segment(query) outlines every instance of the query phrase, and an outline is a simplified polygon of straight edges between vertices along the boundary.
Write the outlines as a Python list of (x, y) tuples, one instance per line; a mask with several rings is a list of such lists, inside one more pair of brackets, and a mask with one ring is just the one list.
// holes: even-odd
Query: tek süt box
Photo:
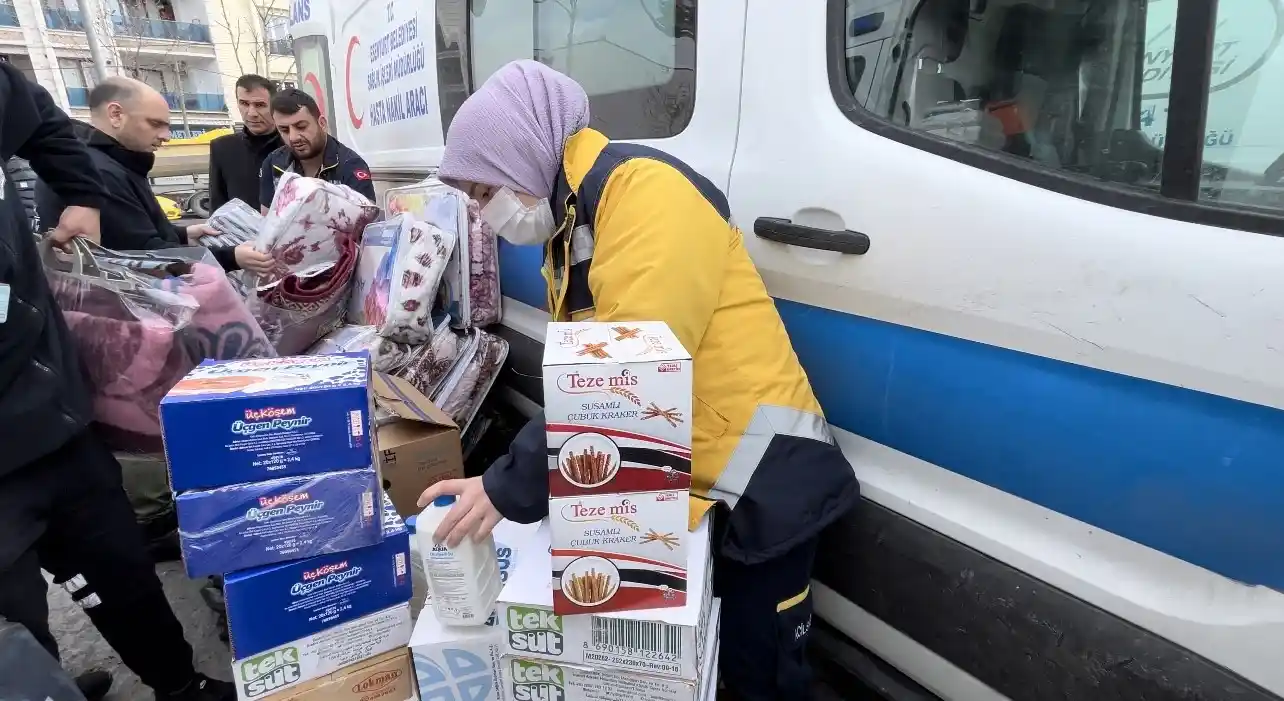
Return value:
[(232, 662), (233, 680), (240, 701), (257, 700), (330, 674), (357, 663), (406, 646), (412, 630), (409, 604), (405, 603), (348, 622)]
[(700, 668), (693, 679), (680, 679), (612, 669), (560, 664), (542, 660), (507, 656), (501, 659), (503, 701), (699, 701), (707, 700), (716, 690), (717, 679), (718, 637), (720, 608), (716, 600), (709, 611), (705, 627), (709, 634), (696, 641), (702, 651)]
[(371, 374), (369, 358), (365, 352), (201, 363), (161, 400), (160, 413), (172, 488), (175, 492), (374, 466), (375, 438), (370, 388)]
[(557, 580), (550, 581), (548, 574), (552, 557), (545, 551), (549, 540), (549, 531), (542, 527), (530, 543), (501, 594), (498, 609), (504, 655), (598, 669), (617, 669), (689, 681), (696, 680), (702, 663), (707, 626), (713, 606), (709, 519), (704, 519), (692, 537), (686, 565), (691, 584), (679, 607), (585, 615), (557, 615), (553, 606)]
[(409, 534), (389, 500), (384, 498), (382, 542), (368, 547), (230, 573), (225, 578), (224, 588), (230, 645), (234, 658), (245, 658), (289, 641), (304, 637), (410, 600), (412, 591)]
[(181, 493), (175, 498), (179, 527), (180, 543), (188, 576), (203, 576), (355, 549), (379, 543), (382, 538), (382, 517), (377, 506), (382, 496), (377, 471), (368, 468), (256, 482)]

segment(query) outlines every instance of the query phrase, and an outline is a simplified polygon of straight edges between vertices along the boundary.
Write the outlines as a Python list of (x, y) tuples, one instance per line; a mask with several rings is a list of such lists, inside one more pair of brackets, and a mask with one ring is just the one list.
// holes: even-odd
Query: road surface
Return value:
[[(49, 597), (51, 629), (59, 642), (64, 668), (73, 675), (93, 669), (107, 669), (115, 675), (115, 682), (109, 700), (114, 701), (140, 701), (153, 698), (151, 692), (121, 662), (79, 607), (62, 588), (50, 585)], [(187, 640), (194, 646), (196, 664), (199, 671), (216, 678), (230, 679), (231, 659), (227, 645), (219, 640), (214, 615), (205, 604), (199, 593), (201, 583), (187, 578), (179, 562), (161, 564), (157, 568), (168, 598), (186, 633)], [(146, 621), (138, 621), (139, 626), (147, 626)]]

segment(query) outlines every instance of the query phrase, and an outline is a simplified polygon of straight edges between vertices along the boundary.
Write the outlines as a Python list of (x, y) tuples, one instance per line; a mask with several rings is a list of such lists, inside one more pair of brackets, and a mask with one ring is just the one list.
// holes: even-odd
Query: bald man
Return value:
[[(109, 77), (98, 84), (89, 93), (90, 124), (76, 123), (76, 135), (87, 144), (109, 194), (102, 210), (102, 244), (111, 250), (150, 250), (194, 245), (201, 236), (217, 232), (204, 223), (178, 227), (167, 220), (151, 188), (148, 176), (154, 164), (156, 151), (170, 139), (170, 107), (161, 94), (141, 81), (123, 77)], [(271, 269), (271, 258), (253, 249), (251, 243), (234, 248), (210, 248), (215, 257), (226, 270), (246, 269), (255, 272), (265, 272)], [(63, 208), (62, 200), (49, 188), (37, 183), (37, 205), (41, 221), (56, 221)]]

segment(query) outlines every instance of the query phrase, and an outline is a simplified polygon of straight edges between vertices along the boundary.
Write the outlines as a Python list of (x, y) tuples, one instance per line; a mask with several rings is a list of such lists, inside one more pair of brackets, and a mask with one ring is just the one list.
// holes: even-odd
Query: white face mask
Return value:
[(516, 245), (541, 245), (551, 239), (556, 229), (555, 222), (548, 199), (543, 199), (529, 207), (525, 206), (508, 187), (499, 190), (483, 208), (481, 214), (482, 219), (490, 225), (495, 234)]

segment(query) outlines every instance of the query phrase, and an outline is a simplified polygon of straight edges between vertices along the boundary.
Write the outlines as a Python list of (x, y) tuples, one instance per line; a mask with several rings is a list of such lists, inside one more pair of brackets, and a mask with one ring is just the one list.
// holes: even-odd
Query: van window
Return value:
[[(439, 49), (466, 54), (461, 58), (443, 57), (439, 51), (439, 77), (443, 61), (465, 60), (469, 72), (468, 89), (473, 90), (505, 63), (522, 58), (538, 60), (576, 79), (588, 92), (593, 126), (615, 139), (646, 139), (670, 137), (681, 132), (690, 120), (694, 108), (696, 35), (695, 30), (696, 0), (471, 0), (468, 4), (466, 37), (452, 36), (440, 10), (443, 0), (439, 0), (439, 24), (448, 36), (439, 35)], [(447, 6), (462, 4), (462, 0), (447, 0)], [(443, 104), (443, 123), (449, 121)]]
[[(1214, 40), (1200, 198), (1214, 203), (1252, 205), (1284, 211), (1284, 52), (1278, 48), (1284, 27), (1284, 7), (1276, 0), (1225, 0), (1219, 3)], [(1152, 2), (1147, 27), (1164, 27), (1172, 25), (1175, 2)], [(1170, 66), (1171, 56), (1157, 47), (1153, 68), (1148, 64), (1146, 76), (1157, 76)], [(1161, 115), (1168, 103), (1162, 94), (1143, 101), (1143, 116), (1148, 108)], [(1170, 34), (1162, 48), (1171, 49), (1172, 41)]]
[[(1122, 188), (1158, 193), (1165, 147), (1172, 62), (1176, 19), (1178, 0), (845, 0), (843, 79), (859, 106), (892, 124), (963, 146)], [(1278, 117), (1284, 107), (1284, 55), (1277, 51), (1282, 29), (1278, 0), (1237, 0), (1219, 2), (1200, 186), (1202, 201), (1284, 210), (1284, 135)]]

